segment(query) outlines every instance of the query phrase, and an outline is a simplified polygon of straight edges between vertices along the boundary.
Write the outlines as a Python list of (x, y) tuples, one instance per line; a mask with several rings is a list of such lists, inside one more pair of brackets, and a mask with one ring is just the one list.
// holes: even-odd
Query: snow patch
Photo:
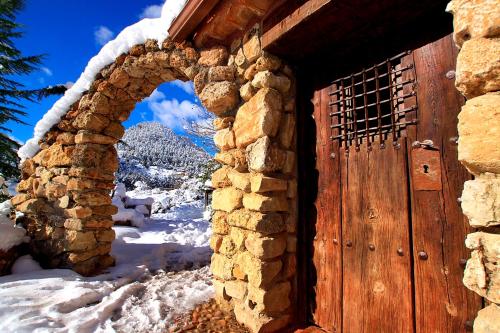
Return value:
[(50, 128), (57, 124), (67, 112), (72, 104), (78, 101), (81, 97), (90, 87), (96, 75), (106, 66), (114, 62), (117, 57), (124, 53), (128, 52), (132, 46), (144, 43), (149, 39), (157, 40), (161, 48), (163, 42), (168, 36), (168, 30), (172, 22), (182, 10), (187, 0), (167, 0), (162, 7), (161, 17), (157, 18), (146, 18), (132, 25), (127, 27), (119, 33), (115, 39), (109, 42), (101, 49), (99, 53), (90, 60), (82, 74), (72, 87), (65, 92), (64, 96), (60, 98), (35, 126), (33, 138), (29, 139), (18, 151), (18, 155), (22, 161), (35, 155), (40, 149), (38, 142)]
[[(143, 226), (139, 228), (115, 226), (116, 239), (113, 243), (111, 254), (116, 258), (116, 265), (100, 276), (87, 278), (67, 269), (40, 270), (29, 256), (20, 257), (14, 265), (15, 274), (0, 277), (0, 332), (76, 332), (80, 333), (101, 332), (166, 332), (176, 317), (194, 308), (197, 304), (207, 301), (214, 294), (208, 265), (212, 254), (208, 244), (211, 233), (209, 221), (203, 218), (203, 204), (200, 200), (184, 201), (171, 207), (167, 213), (153, 214), (151, 218), (146, 218)], [(138, 199), (146, 197), (153, 191), (157, 197), (162, 195), (159, 191), (142, 189), (125, 193), (130, 197)], [(189, 183), (182, 189), (187, 192), (195, 191), (194, 181)], [(120, 186), (115, 190), (123, 195), (126, 189)], [(189, 198), (190, 194), (181, 197)]]

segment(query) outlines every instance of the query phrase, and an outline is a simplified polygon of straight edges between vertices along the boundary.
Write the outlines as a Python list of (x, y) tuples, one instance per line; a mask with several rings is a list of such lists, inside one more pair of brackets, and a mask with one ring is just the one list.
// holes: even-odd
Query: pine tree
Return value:
[(13, 40), (22, 37), (23, 33), (19, 29), (23, 26), (15, 22), (16, 14), (24, 8), (24, 0), (0, 0), (0, 174), (7, 178), (15, 177), (19, 175), (18, 166), (19, 160), (17, 154), (19, 143), (9, 137), (11, 130), (4, 126), (6, 122), (11, 121), (27, 125), (21, 118), (27, 115), (22, 104), (23, 101), (29, 101), (33, 102), (49, 95), (64, 93), (65, 88), (61, 86), (52, 87), (34, 90), (25, 89), (24, 85), (12, 78), (13, 76), (26, 75), (37, 70), (43, 58), (43, 55), (25, 56), (15, 47)]

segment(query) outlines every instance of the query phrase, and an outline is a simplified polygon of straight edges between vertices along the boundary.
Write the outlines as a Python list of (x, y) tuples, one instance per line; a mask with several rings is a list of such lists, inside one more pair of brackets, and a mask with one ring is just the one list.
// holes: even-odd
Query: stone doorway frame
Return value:
[(206, 108), (217, 116), (214, 125), (217, 131), (214, 140), (220, 151), (214, 158), (223, 166), (211, 177), (214, 187), (211, 247), (214, 251), (211, 267), (217, 299), (226, 309), (234, 309), (238, 320), (254, 331), (272, 331), (288, 324), (292, 310), (291, 289), (295, 289), (296, 213), (295, 104), (295, 84), (292, 70), (276, 57), (262, 52), (258, 35), (248, 35), (230, 52), (223, 46), (197, 51), (189, 42), (175, 43), (168, 39), (160, 47), (154, 39), (135, 46), (99, 72), (89, 89), (43, 137), (38, 154), (22, 163), (22, 179), (16, 190), (20, 193), (11, 200), (15, 208), (24, 214), (22, 221), (31, 239), (30, 248), (32, 255), (46, 267), (68, 267), (83, 275), (93, 275), (115, 263), (110, 251), (115, 235), (111, 216), (118, 211), (111, 203), (110, 191), (114, 188), (114, 173), (118, 167), (118, 157), (114, 146), (124, 134), (122, 123), (128, 118), (137, 103), (147, 97), (162, 83), (175, 80), (194, 81), (196, 94)]

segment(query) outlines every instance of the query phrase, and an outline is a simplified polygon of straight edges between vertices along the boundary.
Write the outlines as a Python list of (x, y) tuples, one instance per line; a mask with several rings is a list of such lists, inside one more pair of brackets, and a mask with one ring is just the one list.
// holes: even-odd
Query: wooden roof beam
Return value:
[(291, 33), (296, 28), (305, 21), (310, 19), (334, 1), (330, 0), (309, 0), (294, 11), (277, 24), (265, 32), (262, 37), (262, 47), (265, 49), (280, 39), (287, 34)]
[(174, 41), (181, 42), (185, 40), (194, 32), (196, 28), (202, 21), (219, 2), (221, 0), (189, 0), (181, 12), (172, 23), (169, 29), (169, 35)]

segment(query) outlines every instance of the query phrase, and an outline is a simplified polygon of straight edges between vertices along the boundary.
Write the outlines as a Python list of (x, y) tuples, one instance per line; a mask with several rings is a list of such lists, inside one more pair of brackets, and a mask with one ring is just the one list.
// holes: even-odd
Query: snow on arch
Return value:
[(145, 43), (149, 39), (157, 40), (161, 49), (163, 41), (168, 37), (168, 30), (173, 20), (177, 17), (184, 7), (187, 0), (166, 0), (162, 8), (161, 17), (152, 19), (146, 18), (134, 24), (127, 27), (120, 32), (115, 39), (104, 45), (97, 55), (90, 59), (85, 69), (73, 86), (69, 89), (35, 125), (33, 137), (30, 139), (19, 149), (18, 154), (22, 161), (33, 157), (40, 149), (38, 143), (49, 130), (60, 121), (74, 103), (78, 101), (81, 97), (90, 87), (96, 75), (105, 67), (114, 62), (117, 57), (124, 53), (128, 52), (132, 46)]

